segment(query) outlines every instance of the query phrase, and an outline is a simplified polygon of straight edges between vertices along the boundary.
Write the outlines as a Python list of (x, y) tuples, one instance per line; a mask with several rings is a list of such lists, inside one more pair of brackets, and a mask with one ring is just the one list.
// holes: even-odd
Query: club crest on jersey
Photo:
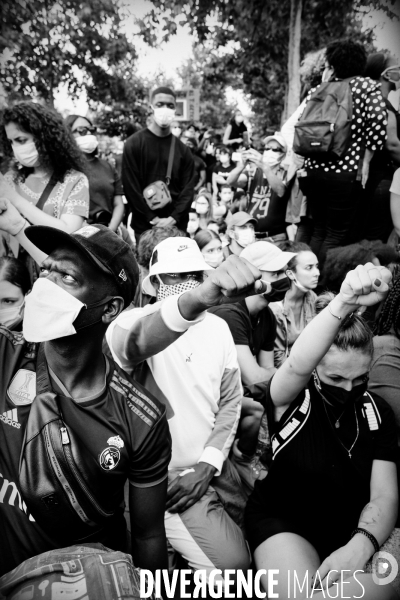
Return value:
[(107, 442), (110, 446), (114, 446), (120, 449), (124, 447), (124, 443), (120, 436), (118, 435), (116, 436), (110, 437), (107, 441)]
[(36, 395), (36, 373), (32, 371), (24, 369), (17, 370), (17, 372), (11, 382), (7, 392), (9, 399), (16, 405), (26, 405), (32, 403)]
[(102, 451), (99, 457), (100, 466), (105, 470), (109, 471), (114, 469), (118, 465), (120, 458), (120, 452), (118, 448), (114, 446), (110, 446)]

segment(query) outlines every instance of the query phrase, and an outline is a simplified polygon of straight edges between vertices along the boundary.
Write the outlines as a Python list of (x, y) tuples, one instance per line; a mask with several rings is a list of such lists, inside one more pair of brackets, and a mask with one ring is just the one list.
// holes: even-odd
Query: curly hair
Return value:
[[(57, 112), (45, 106), (28, 101), (18, 103), (13, 106), (4, 109), (1, 114), (0, 127), (0, 144), (6, 157), (13, 157), (12, 146), (6, 135), (5, 126), (13, 121), (22, 131), (33, 135), (36, 147), (39, 154), (40, 165), (53, 172), (54, 177), (57, 181), (62, 182), (67, 172), (72, 169), (85, 173), (85, 160), (70, 130)], [(24, 181), (34, 170), (24, 166), (16, 172), (16, 180)]]
[(388, 295), (383, 303), (381, 311), (375, 325), (375, 331), (376, 335), (383, 335), (388, 334), (393, 327), (396, 336), (400, 339), (400, 273), (398, 273), (392, 282)]
[(149, 267), (151, 256), (154, 249), (159, 243), (165, 239), (173, 237), (186, 237), (186, 234), (175, 226), (170, 226), (168, 227), (156, 227), (142, 233), (139, 239), (137, 250), (137, 261), (142, 268), (148, 269)]
[(367, 53), (363, 45), (350, 39), (342, 39), (330, 43), (326, 49), (326, 62), (334, 69), (335, 77), (342, 79), (363, 75), (366, 67), (367, 59)]
[[(353, 350), (372, 356), (373, 352), (373, 333), (368, 324), (361, 315), (353, 313), (345, 318), (340, 324), (340, 328), (337, 333), (332, 345), (336, 347), (339, 351), (344, 351)], [(318, 296), (316, 302), (316, 314), (319, 314), (332, 301), (335, 296), (332, 292), (325, 292)]]

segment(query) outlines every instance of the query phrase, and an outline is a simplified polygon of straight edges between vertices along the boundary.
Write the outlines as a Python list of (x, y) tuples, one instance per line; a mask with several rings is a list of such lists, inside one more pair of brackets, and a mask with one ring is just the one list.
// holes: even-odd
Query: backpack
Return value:
[(309, 99), (301, 116), (295, 127), (293, 150), (296, 154), (309, 158), (319, 158), (332, 161), (340, 160), (346, 152), (350, 143), (351, 137), (352, 105), (352, 93), (349, 79), (345, 80), (322, 83)]

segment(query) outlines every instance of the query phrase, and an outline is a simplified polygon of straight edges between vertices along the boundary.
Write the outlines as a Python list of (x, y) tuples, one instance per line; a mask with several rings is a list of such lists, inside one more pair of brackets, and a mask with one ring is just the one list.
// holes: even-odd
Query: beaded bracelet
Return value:
[(365, 529), (361, 528), (357, 528), (352, 532), (351, 536), (351, 540), (356, 534), (360, 533), (366, 536), (371, 542), (374, 547), (374, 553), (376, 553), (379, 551), (379, 547), (380, 547), (374, 535)]

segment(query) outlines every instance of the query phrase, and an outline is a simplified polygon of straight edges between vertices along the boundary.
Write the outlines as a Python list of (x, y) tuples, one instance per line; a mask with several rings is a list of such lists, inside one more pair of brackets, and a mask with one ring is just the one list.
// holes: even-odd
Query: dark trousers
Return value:
[(390, 188), (393, 176), (393, 173), (389, 174), (381, 172), (371, 172), (363, 195), (362, 206), (362, 210), (360, 210), (361, 219), (357, 222), (360, 228), (359, 232), (358, 239), (379, 240), (386, 243), (393, 227), (390, 209)]
[(309, 171), (307, 176), (299, 180), (302, 192), (307, 198), (308, 208), (314, 224), (310, 245), (313, 251), (318, 257), (321, 263), (325, 261), (326, 254), (329, 249), (345, 245), (349, 241), (351, 228), (354, 222), (360, 200), (361, 186), (360, 182), (356, 181), (356, 174), (316, 171)]

